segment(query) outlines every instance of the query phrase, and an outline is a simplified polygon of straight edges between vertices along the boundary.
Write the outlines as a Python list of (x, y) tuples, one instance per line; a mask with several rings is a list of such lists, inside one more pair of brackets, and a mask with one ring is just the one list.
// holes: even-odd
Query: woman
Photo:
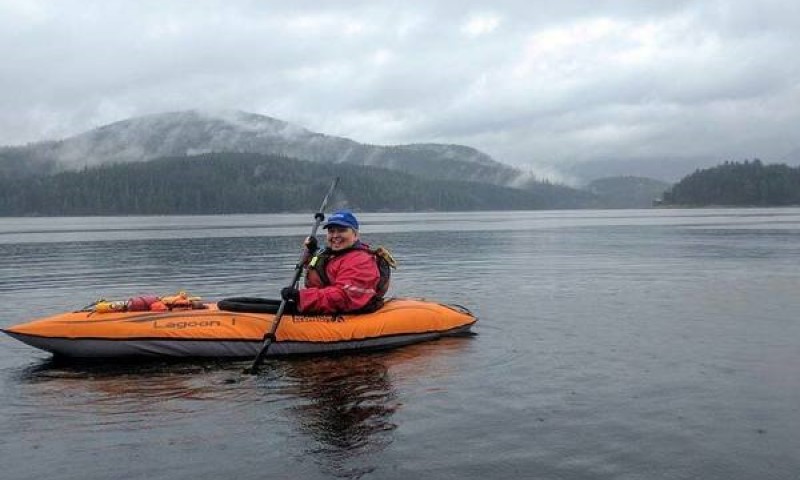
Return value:
[(341, 313), (374, 311), (382, 305), (384, 296), (389, 287), (389, 266), (381, 255), (381, 250), (375, 251), (359, 240), (359, 224), (353, 213), (347, 210), (340, 210), (331, 215), (323, 228), (327, 230), (326, 239), (327, 247), (318, 253), (316, 237), (307, 238), (305, 244), (309, 251), (307, 266), (305, 288), (300, 290), (288, 287), (281, 291), (282, 298), (296, 305), (296, 311), (303, 313)]

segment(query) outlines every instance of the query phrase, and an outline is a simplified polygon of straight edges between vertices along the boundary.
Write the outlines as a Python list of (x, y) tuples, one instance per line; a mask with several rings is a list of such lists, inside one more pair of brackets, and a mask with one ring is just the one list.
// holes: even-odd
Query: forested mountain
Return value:
[[(274, 118), (235, 111), (210, 113), (187, 111), (133, 118), (107, 125), (67, 139), (10, 147), (0, 147), (0, 181), (3, 185), (1, 215), (132, 213), (202, 213), (294, 210), (296, 194), (307, 183), (306, 172), (310, 170), (332, 173), (346, 170), (351, 175), (366, 179), (365, 188), (378, 181), (386, 200), (371, 197), (362, 199), (361, 208), (411, 210), (417, 209), (616, 208), (642, 207), (642, 203), (631, 191), (631, 182), (596, 183), (587, 192), (543, 181), (512, 166), (506, 165), (473, 148), (458, 145), (420, 144), (389, 146), (364, 145), (348, 139), (316, 133)], [(268, 193), (245, 178), (234, 182), (226, 176), (246, 168), (240, 162), (265, 161), (282, 162), (284, 171), (298, 177), (298, 190), (271, 183)], [(191, 193), (184, 184), (175, 184), (166, 171), (180, 163), (181, 175), (200, 176), (218, 189), (235, 189), (230, 192), (214, 192), (199, 180)], [(172, 158), (140, 167), (132, 165), (160, 158)], [(389, 182), (387, 169), (404, 174)], [(152, 176), (154, 170), (166, 169), (164, 176)], [(416, 188), (419, 195), (416, 202), (408, 192)], [(287, 201), (277, 199), (276, 192), (282, 192)], [(292, 164), (298, 159), (315, 163)], [(101, 181), (111, 186), (97, 188)], [(224, 161), (233, 161), (234, 165), (224, 166)], [(465, 182), (472, 182), (472, 186), (465, 190)], [(141, 178), (150, 179), (143, 186)], [(191, 161), (205, 162), (193, 166)]]
[(275, 155), (221, 153), (159, 159), (144, 162), (104, 165), (50, 175), (0, 179), (0, 216), (44, 215), (190, 214), (252, 213), (314, 211), (333, 177), (339, 176), (342, 180), (332, 205), (349, 207), (362, 211), (398, 211), (569, 208), (591, 203), (591, 194), (542, 183), (538, 191), (526, 191), (480, 183), (430, 180), (381, 168), (328, 163), (318, 164)]
[(775, 164), (765, 165), (757, 159), (752, 161), (736, 162), (728, 162), (710, 169), (698, 170), (680, 181), (664, 194), (662, 205), (699, 206), (769, 206), (800, 205), (800, 167), (790, 167), (784, 164)]
[(423, 176), (430, 179), (473, 181), (506, 186), (519, 185), (532, 179), (516, 168), (496, 161), (478, 150), (461, 145), (421, 144), (390, 146), (365, 145), (349, 139), (316, 133), (271, 117), (236, 111), (220, 112), (181, 111), (133, 118), (97, 128), (88, 132), (59, 141), (50, 141), (21, 146), (0, 148), (0, 176), (21, 176), (70, 170), (112, 163), (135, 162), (170, 156), (190, 156), (202, 153), (259, 153), (284, 156), (317, 162), (376, 166)]

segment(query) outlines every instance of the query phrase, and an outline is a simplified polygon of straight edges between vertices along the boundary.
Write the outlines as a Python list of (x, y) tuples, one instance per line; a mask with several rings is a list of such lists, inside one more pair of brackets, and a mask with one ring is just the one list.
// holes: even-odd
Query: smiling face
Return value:
[(339, 251), (353, 246), (358, 239), (358, 233), (355, 229), (334, 225), (330, 225), (327, 229), (327, 234), (326, 241), (328, 246), (334, 251)]

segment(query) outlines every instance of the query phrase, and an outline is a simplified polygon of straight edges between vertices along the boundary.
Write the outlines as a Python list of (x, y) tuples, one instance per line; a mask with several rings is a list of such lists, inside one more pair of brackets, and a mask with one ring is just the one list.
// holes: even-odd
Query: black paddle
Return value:
[[(287, 303), (287, 299), (282, 299), (269, 332), (265, 334), (263, 343), (250, 368), (246, 369), (243, 373), (252, 374), (256, 374), (270, 346), (275, 341), (275, 335), (284, 313)], [(336, 187), (339, 181), (339, 177), (336, 177), (332, 183), (328, 191), (323, 200), (319, 210), (314, 216), (315, 222), (312, 228), (310, 236), (315, 238), (318, 228), (325, 217), (324, 212), (329, 199)], [(296, 288), (302, 273), (304, 260), (306, 255), (305, 248), (295, 268), (294, 275), (290, 287)]]

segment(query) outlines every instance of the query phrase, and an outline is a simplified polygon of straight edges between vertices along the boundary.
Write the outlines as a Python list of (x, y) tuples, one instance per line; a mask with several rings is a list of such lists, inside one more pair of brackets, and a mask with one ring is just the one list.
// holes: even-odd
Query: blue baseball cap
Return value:
[(351, 228), (355, 230), (359, 230), (359, 224), (356, 218), (350, 210), (339, 210), (330, 215), (323, 228), (326, 229), (333, 225), (342, 227)]

